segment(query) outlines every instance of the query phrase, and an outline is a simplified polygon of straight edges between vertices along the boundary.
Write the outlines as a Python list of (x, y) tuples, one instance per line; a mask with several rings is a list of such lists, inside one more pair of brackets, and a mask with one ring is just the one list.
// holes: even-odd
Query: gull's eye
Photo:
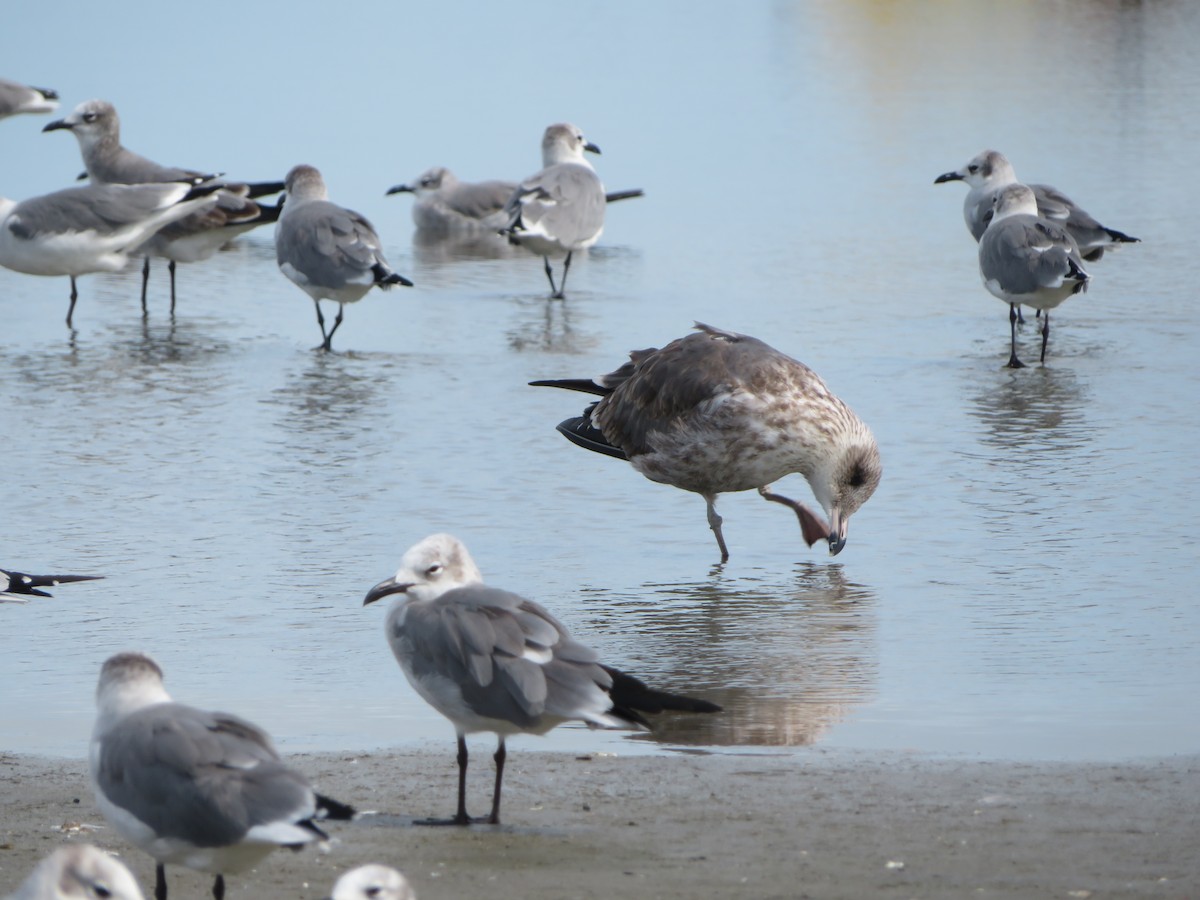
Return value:
[(979, 170), (979, 166), (975, 164), (968, 165), (968, 172), (973, 173), (977, 172)]
[(112, 890), (101, 884), (96, 884), (94, 887), (94, 892), (97, 897), (102, 898), (109, 898), (113, 896)]
[(364, 892), (367, 897), (377, 897), (382, 893), (382, 889), (380, 886), (372, 885), (366, 888)]
[(426, 573), (426, 577), (431, 578), (431, 579), (440, 576), (444, 569), (443, 565), (439, 563), (434, 563), (427, 568)]

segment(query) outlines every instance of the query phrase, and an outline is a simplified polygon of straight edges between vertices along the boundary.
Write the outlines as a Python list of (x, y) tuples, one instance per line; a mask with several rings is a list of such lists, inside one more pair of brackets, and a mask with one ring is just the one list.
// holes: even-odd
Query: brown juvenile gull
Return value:
[[(847, 405), (831, 393), (814, 371), (755, 338), (695, 323), (698, 330), (663, 347), (632, 352), (630, 361), (614, 372), (595, 380), (540, 380), (531, 385), (559, 387), (602, 396), (581, 415), (559, 423), (558, 430), (581, 447), (627, 460), (648, 479), (698, 493), (706, 499), (708, 520), (725, 563), (729, 555), (714, 503), (719, 493), (757, 489), (764, 498), (787, 505), (797, 513), (807, 545), (826, 538), (833, 556), (846, 544), (849, 518), (876, 491), (882, 472), (878, 447), (870, 430)], [(771, 492), (771, 483), (793, 472), (803, 474), (830, 520), (830, 525), (804, 504)]]
[(1074, 294), (1086, 291), (1090, 275), (1083, 269), (1077, 245), (1065, 227), (1039, 216), (1034, 190), (1025, 185), (1012, 183), (997, 191), (993, 198), (994, 214), (979, 244), (978, 252), (981, 276), (986, 290), (1011, 306), (1009, 315), (1011, 336), (1009, 368), (1024, 367), (1016, 352), (1017, 304), (1024, 304), (1043, 312), (1041, 358), (1044, 364), (1049, 333), (1049, 311)]
[[(369, 221), (360, 214), (330, 202), (321, 173), (310, 165), (296, 165), (287, 174), (285, 205), (277, 223), (275, 237), (277, 262), (283, 274), (312, 298), (323, 337), (322, 349), (330, 352), (332, 337), (342, 322), (344, 305), (360, 300), (373, 286), (388, 289), (395, 285), (413, 286), (412, 282), (392, 270), (382, 252), (380, 238)], [(338, 311), (332, 328), (327, 333), (320, 305), (322, 299), (338, 302)]]
[(143, 895), (134, 877), (121, 862), (91, 844), (68, 844), (57, 849), (40, 862), (16, 891), (8, 896), (7, 900), (143, 900)]
[(173, 702), (163, 686), (162, 669), (146, 655), (126, 652), (110, 657), (102, 667), (97, 692), (98, 713), (90, 748), (90, 770), (98, 807), (117, 832), (156, 860), (155, 900), (166, 900), (165, 864), (178, 864), (215, 875), (212, 891), (215, 900), (222, 900), (225, 891), (224, 874), (250, 869), (280, 845), (294, 849), (328, 839), (315, 820), (353, 818), (354, 809), (315, 793), (304, 776), (284, 764), (268, 735), (254, 724), (227, 713), (205, 711)]
[[(543, 168), (520, 183), (507, 204), (508, 225), (504, 230), (510, 241), (542, 256), (553, 299), (565, 299), (565, 285), (573, 252), (587, 248), (596, 243), (603, 230), (606, 202), (604, 185), (584, 155), (585, 151), (600, 154), (599, 147), (587, 140), (580, 129), (568, 122), (548, 126), (544, 133), (542, 143)], [(566, 255), (560, 285), (555, 286), (549, 257)]]
[(104, 100), (90, 100), (81, 104), (69, 115), (46, 125), (42, 131), (68, 130), (78, 139), (87, 177), (95, 184), (130, 184), (180, 182), (196, 184), (212, 182), (221, 184), (216, 205), (202, 213), (188, 217), (161, 231), (140, 249), (144, 256), (141, 302), (145, 311), (150, 255), (168, 258), (171, 290), (171, 313), (176, 309), (176, 264), (196, 262), (206, 259), (239, 235), (259, 226), (276, 220), (279, 210), (273, 206), (260, 206), (254, 199), (283, 191), (283, 182), (226, 183), (219, 176), (190, 169), (160, 165), (125, 148), (120, 141), (120, 120), (114, 105)]
[(52, 597), (50, 593), (39, 588), (52, 587), (62, 584), (102, 579), (104, 576), (74, 575), (32, 575), (12, 570), (0, 569), (0, 602), (26, 603), (29, 596)]
[[(939, 175), (934, 184), (962, 180), (970, 186), (963, 208), (965, 222), (973, 237), (979, 242), (993, 216), (994, 195), (1002, 188), (1010, 184), (1020, 183), (1011, 164), (1003, 154), (993, 150), (985, 150), (959, 169)], [(1065, 228), (1075, 241), (1084, 260), (1095, 261), (1101, 258), (1105, 250), (1118, 243), (1141, 242), (1138, 238), (1104, 226), (1055, 187), (1043, 184), (1028, 184), (1035, 196), (1038, 215)]]
[(417, 895), (404, 875), (395, 868), (379, 864), (367, 864), (348, 871), (339, 877), (328, 900), (417, 900)]
[[(567, 721), (580, 721), (592, 728), (650, 730), (643, 714), (665, 711), (717, 712), (715, 703), (652, 689), (637, 679), (599, 662), (598, 653), (573, 639), (562, 624), (542, 606), (519, 595), (483, 584), (481, 573), (460, 540), (448, 534), (434, 534), (407, 550), (395, 575), (370, 588), (363, 606), (390, 595), (402, 594), (390, 608), (385, 623), (386, 637), (406, 677), (419, 695), (453, 723), (457, 734), (459, 775), (457, 811), (451, 820), (428, 820), (421, 823), (467, 825), (476, 820), (498, 825), (506, 736), (519, 733), (542, 734)], [(468, 758), (465, 734), (490, 731), (498, 736), (492, 810), (486, 819), (474, 820), (467, 814), (465, 796)]]
[(47, 113), (55, 111), (58, 106), (58, 95), (56, 91), (45, 88), (39, 88), (0, 78), (0, 120), (15, 115), (25, 113)]

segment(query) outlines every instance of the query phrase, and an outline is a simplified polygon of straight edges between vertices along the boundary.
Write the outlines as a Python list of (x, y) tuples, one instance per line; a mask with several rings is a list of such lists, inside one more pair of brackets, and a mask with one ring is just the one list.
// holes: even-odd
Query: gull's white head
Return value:
[(1003, 153), (993, 150), (985, 150), (972, 159), (960, 169), (942, 175), (935, 179), (935, 183), (959, 180), (963, 181), (973, 188), (984, 189), (994, 189), (1016, 181), (1015, 171)]
[(49, 123), (43, 128), (43, 132), (62, 129), (71, 131), (76, 137), (84, 150), (102, 142), (120, 143), (120, 121), (113, 104), (103, 100), (95, 99), (81, 103), (67, 117)]
[(877, 443), (869, 427), (848, 408), (843, 406), (840, 426), (832, 437), (830, 452), (823, 457), (807, 479), (816, 499), (829, 517), (829, 546), (831, 555), (836, 555), (844, 548), (848, 535), (848, 524), (851, 517), (873, 494), (881, 481), (882, 465)]
[(993, 223), (1013, 215), (1038, 215), (1036, 196), (1033, 190), (1024, 184), (1014, 183), (999, 189), (994, 195), (992, 201), (994, 212)]
[(368, 864), (346, 872), (336, 882), (329, 900), (416, 900), (416, 894), (403, 874), (394, 868), (378, 864)]
[(585, 151), (600, 154), (600, 148), (587, 140), (579, 128), (569, 123), (558, 123), (550, 126), (545, 130), (542, 143), (543, 166), (547, 167), (562, 163), (572, 162), (590, 166), (590, 164), (583, 155)]
[(364, 606), (385, 596), (402, 593), (412, 600), (432, 600), (455, 588), (482, 582), (482, 576), (463, 543), (451, 535), (443, 533), (429, 536), (406, 551), (396, 575), (372, 587), (364, 600)]
[(163, 672), (156, 662), (144, 654), (133, 652), (122, 652), (111, 657), (102, 665), (96, 696), (98, 710), (97, 733), (106, 730), (108, 726), (121, 718), (146, 706), (172, 700), (163, 685)]
[(295, 166), (286, 174), (285, 181), (286, 201), (283, 214), (286, 215), (288, 209), (307, 201), (324, 200), (328, 198), (327, 189), (320, 171), (311, 165), (300, 164)]
[(71, 844), (59, 848), (40, 862), (9, 900), (143, 900), (143, 895), (134, 877), (122, 863), (92, 845), (86, 844)]

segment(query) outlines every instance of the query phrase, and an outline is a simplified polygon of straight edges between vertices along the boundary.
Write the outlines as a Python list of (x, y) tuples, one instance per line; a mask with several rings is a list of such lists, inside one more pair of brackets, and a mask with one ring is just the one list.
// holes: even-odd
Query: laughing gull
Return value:
[[(462, 182), (446, 167), (434, 167), (424, 172), (412, 182), (393, 186), (385, 194), (412, 193), (417, 196), (411, 214), (418, 230), (430, 235), (467, 236), (491, 235), (509, 224), (510, 217), (504, 210), (517, 188), (517, 183), (497, 180), (474, 183)], [(606, 204), (644, 196), (644, 191), (639, 188), (606, 193)]]
[[(457, 810), (453, 819), (428, 821), (422, 823), (465, 825), (477, 821), (498, 825), (506, 737), (517, 733), (544, 734), (563, 722), (580, 721), (592, 728), (650, 730), (643, 714), (663, 711), (716, 712), (721, 708), (706, 701), (654, 690), (633, 677), (600, 663), (596, 652), (573, 639), (562, 624), (542, 606), (519, 595), (486, 585), (463, 543), (449, 534), (434, 534), (407, 550), (396, 574), (371, 588), (364, 600), (364, 606), (393, 594), (401, 595), (388, 610), (385, 626), (388, 642), (408, 680), (419, 695), (453, 723), (457, 734), (459, 777)], [(498, 736), (492, 810), (485, 820), (471, 820), (466, 811), (465, 792), (468, 759), (465, 734), (490, 731)]]
[[(846, 543), (849, 519), (873, 494), (883, 473), (878, 448), (871, 431), (847, 405), (831, 393), (815, 372), (757, 339), (697, 323), (698, 330), (663, 347), (631, 352), (629, 361), (614, 372), (594, 380), (580, 379), (534, 381), (532, 385), (564, 388), (601, 396), (582, 415), (562, 421), (557, 430), (581, 447), (628, 461), (648, 479), (698, 493), (706, 499), (708, 522), (715, 535), (723, 564), (729, 556), (714, 503), (719, 493), (757, 489), (765, 499), (787, 505), (797, 513), (807, 545), (827, 539), (831, 556), (840, 552)], [(771, 483), (791, 473), (802, 473), (831, 521), (829, 525), (804, 504), (771, 492)]]
[(102, 667), (97, 692), (98, 713), (90, 747), (89, 762), (97, 803), (104, 816), (120, 835), (152, 856), (156, 862), (155, 900), (166, 900), (165, 864), (179, 864), (216, 875), (211, 893), (216, 900), (224, 897), (224, 874), (240, 872), (256, 864), (277, 847), (299, 848), (328, 838), (315, 822), (319, 818), (349, 820), (355, 810), (315, 793), (304, 776), (283, 764), (268, 735), (257, 726), (230, 714), (205, 711), (173, 702), (164, 688), (161, 668), (146, 655), (126, 652), (110, 657)]
[(161, 228), (186, 216), (212, 208), (218, 199), (210, 188), (176, 183), (128, 185), (100, 184), (71, 188), (17, 202), (0, 197), (0, 265), (23, 273), (47, 276), (71, 276), (70, 306), (66, 320), (70, 328), (77, 296), (76, 277), (89, 273), (122, 270), (133, 253)]
[[(934, 182), (964, 181), (971, 187), (964, 201), (963, 212), (967, 227), (976, 240), (980, 241), (993, 215), (994, 196), (1002, 187), (1019, 182), (1012, 165), (1003, 154), (993, 150), (985, 150), (960, 169), (942, 174)], [(1082, 258), (1088, 261), (1099, 260), (1107, 248), (1119, 243), (1140, 242), (1140, 239), (1101, 225), (1097, 220), (1054, 187), (1042, 184), (1029, 184), (1036, 198), (1037, 214), (1066, 228), (1076, 243)]]
[(984, 285), (992, 294), (1010, 305), (1011, 350), (1008, 366), (1014, 368), (1024, 367), (1016, 353), (1017, 304), (1027, 305), (1043, 312), (1041, 360), (1044, 364), (1049, 331), (1049, 311), (1074, 294), (1086, 291), (1089, 275), (1083, 268), (1078, 247), (1066, 228), (1039, 215), (1035, 192), (1026, 185), (1012, 184), (998, 190), (993, 199), (994, 214), (979, 244), (979, 264)]
[(0, 79), (0, 120), (15, 115), (25, 113), (50, 113), (58, 108), (58, 94), (54, 90), (30, 86), (5, 79)]
[(404, 875), (393, 867), (377, 864), (368, 864), (349, 871), (339, 877), (328, 900), (417, 900), (417, 895)]
[[(260, 225), (275, 221), (279, 213), (254, 203), (256, 198), (283, 191), (283, 182), (273, 182), (222, 184), (217, 205), (203, 215), (181, 221), (172, 229), (163, 231), (141, 250), (147, 254), (143, 267), (142, 304), (145, 310), (150, 254), (168, 258), (171, 284), (171, 312), (175, 309), (175, 272), (177, 262), (196, 262), (207, 258), (238, 235)], [(87, 175), (93, 183), (128, 184), (175, 182), (203, 183), (217, 180), (219, 176), (185, 168), (163, 166), (125, 148), (120, 142), (120, 120), (114, 105), (104, 100), (91, 100), (80, 104), (68, 117), (48, 123), (42, 131), (69, 130), (78, 140)]]
[[(604, 186), (595, 171), (583, 154), (587, 151), (600, 154), (599, 148), (587, 140), (576, 126), (564, 123), (548, 126), (542, 140), (543, 169), (521, 182), (507, 204), (508, 224), (504, 231), (512, 242), (542, 256), (553, 299), (565, 299), (565, 285), (573, 252), (587, 248), (596, 243), (603, 229), (606, 203)], [(555, 287), (550, 258), (565, 255), (560, 286)]]
[[(331, 339), (343, 320), (344, 304), (359, 301), (373, 286), (387, 289), (397, 284), (412, 287), (412, 282), (392, 270), (383, 255), (380, 240), (371, 223), (363, 216), (329, 201), (326, 187), (320, 172), (310, 165), (296, 165), (287, 175), (285, 204), (277, 224), (275, 233), (277, 261), (282, 273), (313, 298), (323, 338), (322, 350), (331, 351)], [(320, 305), (322, 299), (338, 302), (338, 312), (332, 328), (327, 333)]]
[(136, 881), (124, 864), (91, 844), (69, 844), (59, 848), (39, 862), (27, 878), (6, 900), (143, 900), (143, 895)]
[(54, 587), (60, 584), (71, 583), (93, 580), (100, 580), (104, 576), (76, 575), (32, 575), (12, 570), (0, 570), (0, 602), (26, 603), (29, 596), (35, 596), (48, 598), (54, 595), (39, 588)]

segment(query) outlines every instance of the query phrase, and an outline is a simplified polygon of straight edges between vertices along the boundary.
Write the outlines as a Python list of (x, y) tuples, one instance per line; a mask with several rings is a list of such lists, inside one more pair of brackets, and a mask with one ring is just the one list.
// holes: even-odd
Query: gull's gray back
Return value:
[(27, 200), (19, 203), (14, 213), (20, 219), (10, 222), (9, 228), (18, 238), (31, 239), (40, 235), (57, 234), (73, 231), (95, 231), (102, 234), (110, 234), (147, 218), (168, 204), (172, 195), (182, 196), (186, 191), (178, 184), (165, 185), (95, 185), (67, 189)]
[(377, 262), (383, 262), (379, 239), (370, 223), (362, 216), (328, 201), (318, 200), (298, 204), (291, 208), (286, 203), (276, 229), (277, 262), (281, 265), (287, 263), (306, 276), (312, 285), (335, 290), (343, 288), (352, 281), (361, 283)]

